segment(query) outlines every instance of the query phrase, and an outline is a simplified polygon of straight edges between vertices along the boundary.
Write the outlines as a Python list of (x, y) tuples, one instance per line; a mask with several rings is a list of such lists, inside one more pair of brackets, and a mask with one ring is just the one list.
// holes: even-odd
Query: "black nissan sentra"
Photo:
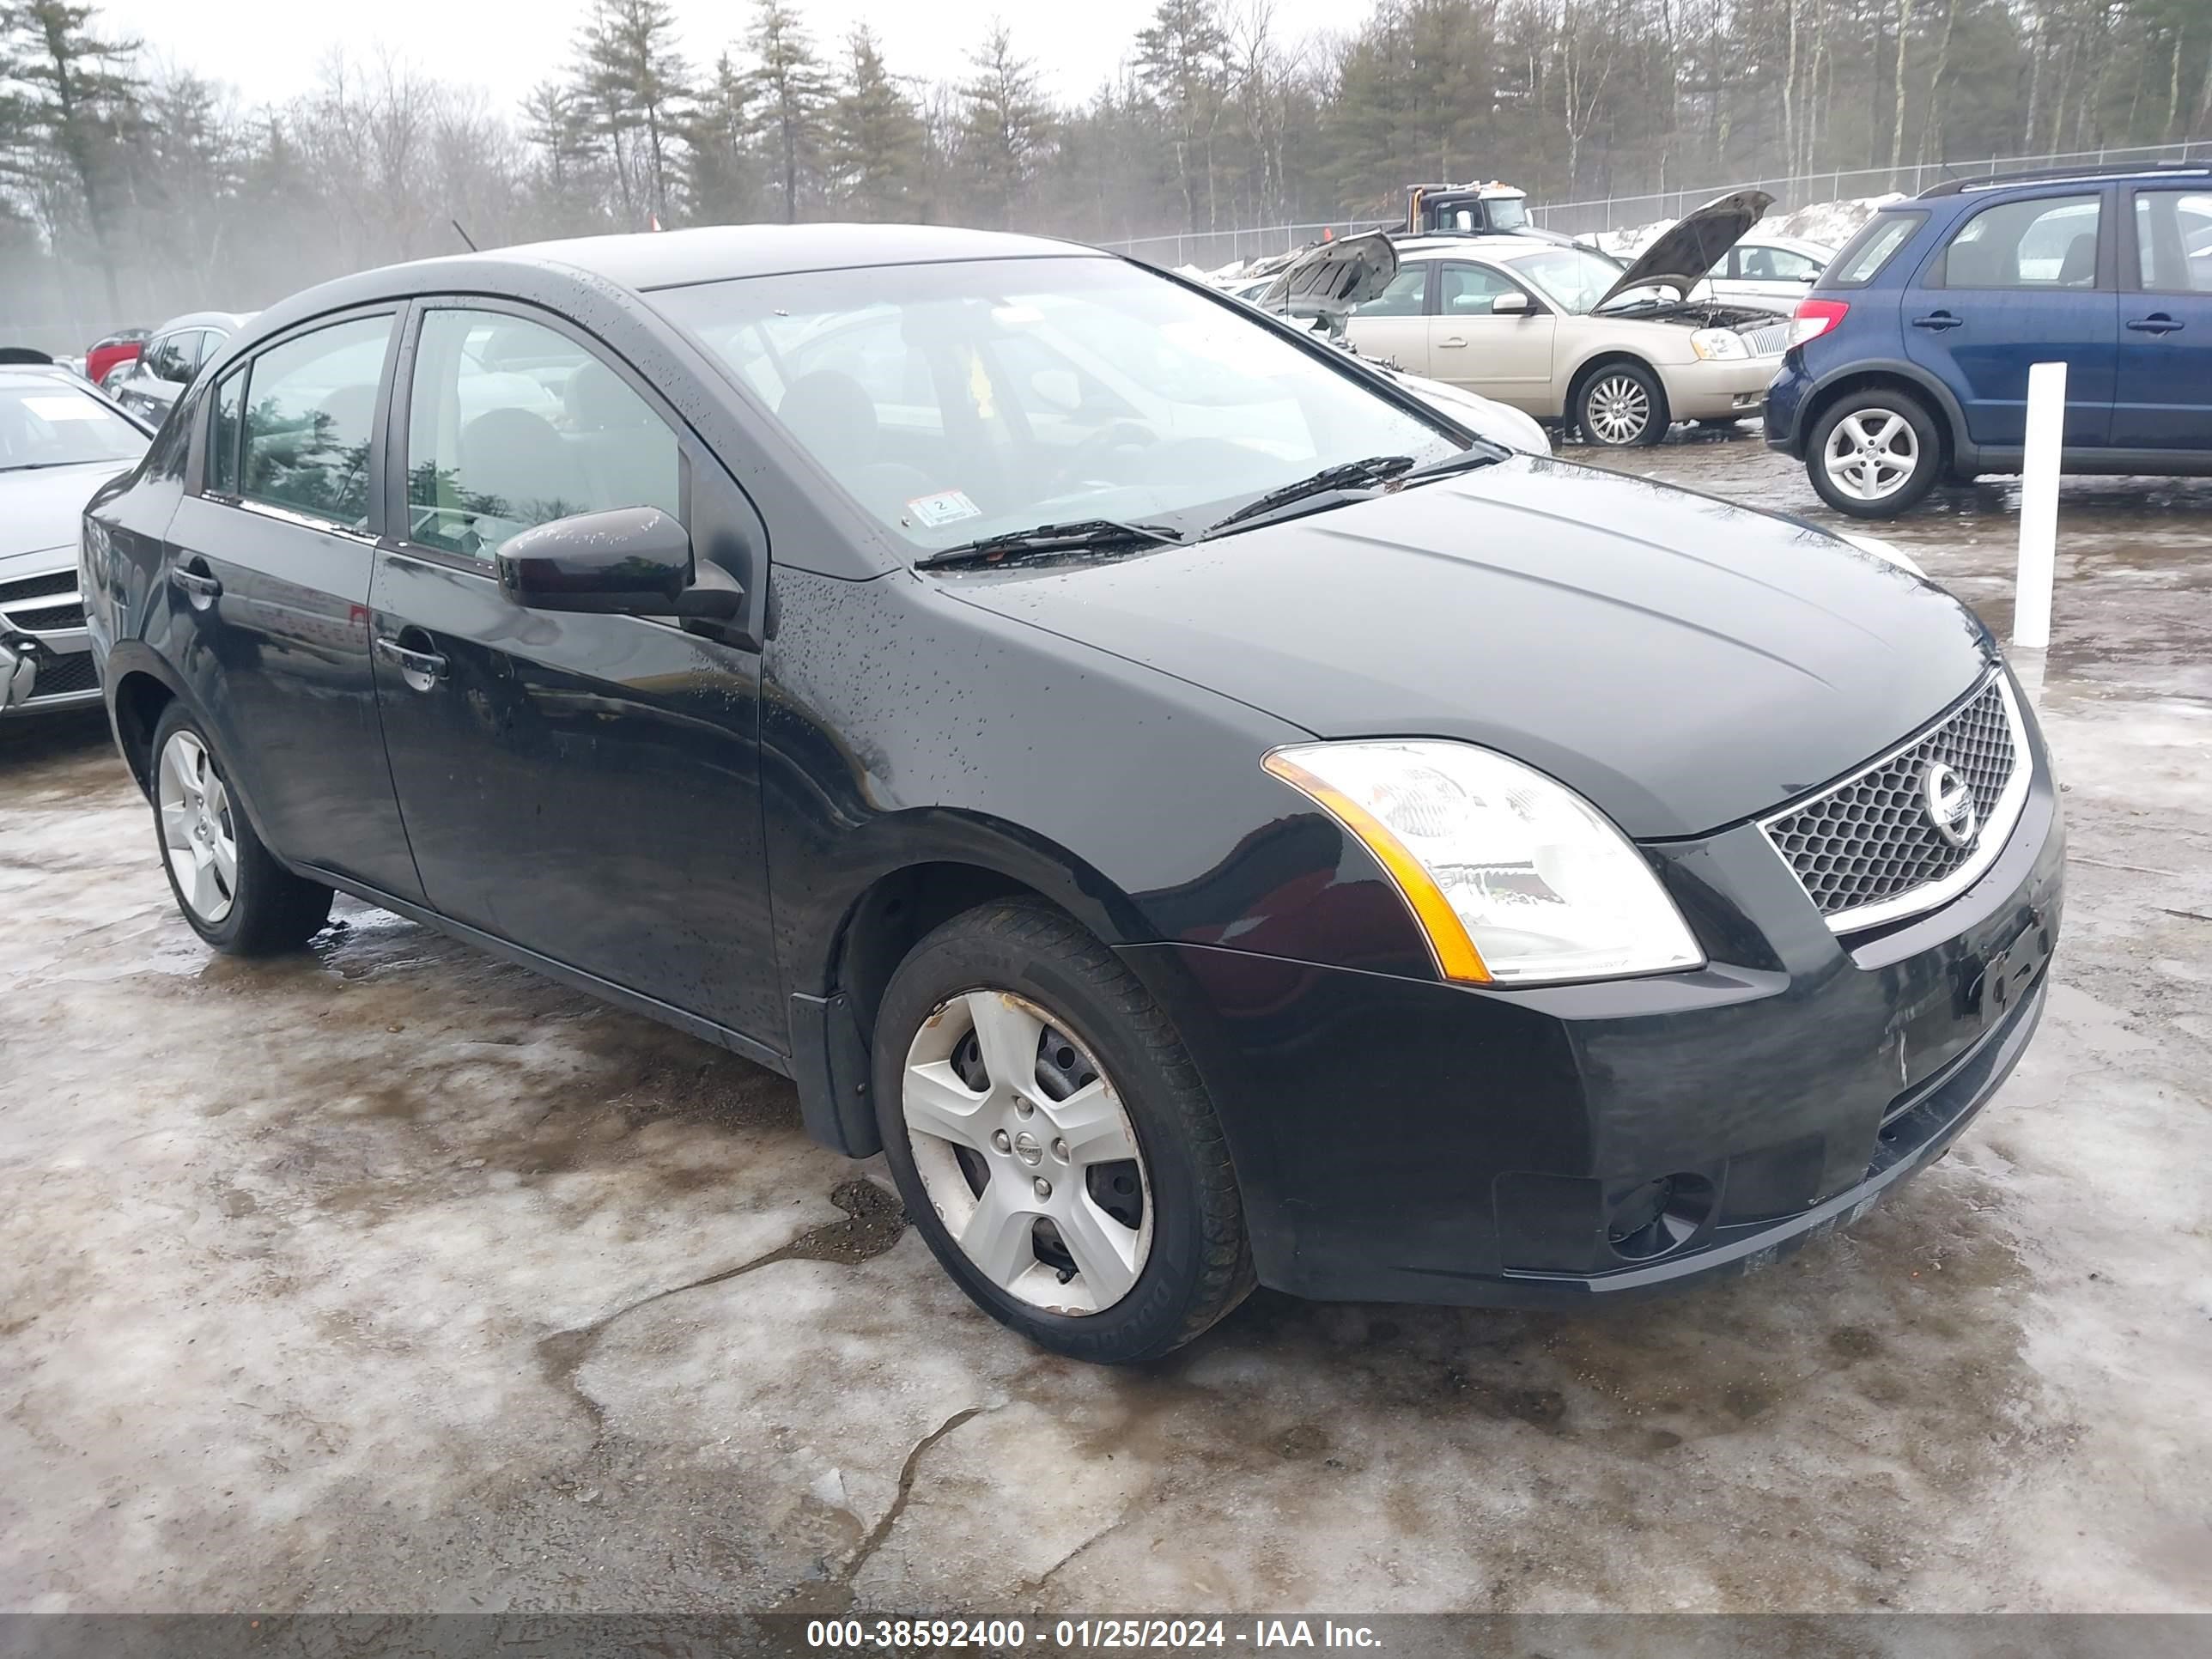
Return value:
[(1156, 1357), (1207, 1328), (1260, 1282), (1304, 1296), (1525, 1305), (1599, 1302), (1752, 1264), (1858, 1212), (1943, 1151), (2017, 1062), (2039, 1018), (2061, 902), (2062, 829), (2039, 729), (1985, 628), (1936, 586), (1813, 529), (1702, 495), (1491, 447), (1328, 343), (1163, 273), (1061, 243), (943, 228), (728, 228), (553, 244), (380, 270), (311, 290), (263, 313), (205, 368), (141, 465), (96, 495), (85, 519), (83, 592), (118, 743), (152, 802), (155, 839), (186, 921), (218, 950), (267, 953), (308, 940), (342, 890), (672, 1024), (792, 1077), (809, 1133), (854, 1158), (879, 1151), (944, 1268), (989, 1313), (1048, 1348), (1100, 1361)]

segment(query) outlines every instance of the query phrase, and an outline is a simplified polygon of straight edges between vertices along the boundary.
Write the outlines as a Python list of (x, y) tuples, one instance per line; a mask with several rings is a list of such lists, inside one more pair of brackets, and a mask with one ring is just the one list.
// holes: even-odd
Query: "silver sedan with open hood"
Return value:
[(1728, 422), (1756, 413), (1787, 343), (1787, 319), (1760, 306), (1690, 297), (1714, 265), (1764, 213), (1771, 198), (1747, 190), (1718, 198), (1678, 222), (1629, 266), (1595, 250), (1514, 237), (1444, 237), (1397, 240), (1395, 276), (1351, 314), (1346, 332), (1362, 353), (1575, 428), (1596, 446), (1626, 447), (1658, 442), (1674, 421)]

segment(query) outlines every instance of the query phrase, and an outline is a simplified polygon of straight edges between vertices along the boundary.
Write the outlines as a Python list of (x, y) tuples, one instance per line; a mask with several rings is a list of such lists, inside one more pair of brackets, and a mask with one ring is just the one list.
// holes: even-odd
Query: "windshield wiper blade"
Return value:
[(1021, 531), (998, 534), (947, 549), (915, 562), (915, 568), (925, 569), (1000, 564), (1017, 557), (1071, 551), (1092, 550), (1121, 545), (1178, 543), (1185, 538), (1180, 532), (1165, 526), (1101, 519), (1048, 524)]
[(1309, 498), (1340, 490), (1369, 488), (1387, 482), (1413, 467), (1412, 456), (1384, 455), (1341, 464), (1321, 470), (1307, 477), (1267, 492), (1206, 527), (1201, 539)]
[(1469, 447), (1406, 471), (1398, 481), (1402, 485), (1413, 484), (1474, 470), (1508, 459), (1516, 452), (1495, 440), (1477, 435)]

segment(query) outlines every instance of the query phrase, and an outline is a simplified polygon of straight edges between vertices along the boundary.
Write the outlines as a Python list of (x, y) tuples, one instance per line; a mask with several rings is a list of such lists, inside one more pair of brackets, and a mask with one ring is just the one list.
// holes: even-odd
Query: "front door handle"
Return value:
[(2129, 321), (2125, 325), (2130, 331), (2157, 335), (2162, 335), (2181, 330), (2185, 325), (2165, 313), (2155, 313), (2145, 318)]
[(424, 693), (431, 690), (447, 675), (448, 659), (441, 653), (415, 650), (400, 645), (396, 639), (376, 638), (374, 647), (377, 655), (398, 668), (403, 679), (412, 689)]
[(1464, 337), (1448, 337), (1436, 343), (1441, 348), (1463, 348), (1468, 343)]
[(1962, 325), (1964, 319), (1956, 317), (1946, 311), (1939, 310), (1928, 315), (1912, 319), (1912, 326), (1935, 331), (1941, 331)]
[(173, 568), (169, 574), (170, 585), (185, 596), (195, 610), (206, 611), (222, 594), (222, 583), (201, 565), (198, 568), (182, 567)]

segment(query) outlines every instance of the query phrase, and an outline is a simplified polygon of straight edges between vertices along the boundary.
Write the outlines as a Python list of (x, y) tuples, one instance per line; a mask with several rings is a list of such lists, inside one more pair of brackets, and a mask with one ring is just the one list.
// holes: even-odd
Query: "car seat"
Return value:
[(883, 459), (880, 421), (874, 404), (858, 380), (838, 370), (817, 370), (799, 377), (787, 388), (776, 408), (777, 417), (805, 449), (869, 510), (889, 520), (897, 519), (905, 503), (948, 486), (935, 484), (916, 467)]

